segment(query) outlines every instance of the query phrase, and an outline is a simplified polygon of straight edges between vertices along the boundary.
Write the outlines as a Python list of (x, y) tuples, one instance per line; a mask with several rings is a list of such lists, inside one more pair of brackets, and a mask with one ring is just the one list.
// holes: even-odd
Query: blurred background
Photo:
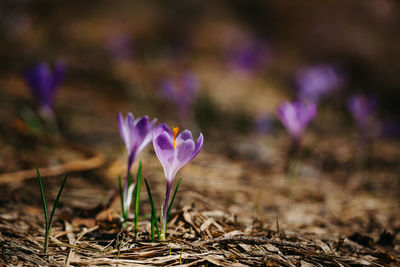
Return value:
[[(318, 115), (305, 141), (307, 149), (326, 140), (345, 137), (357, 143), (357, 127), (348, 108), (349, 97), (355, 94), (373, 99), (373, 125), (367, 129), (374, 138), (396, 138), (400, 134), (398, 105), (400, 80), (399, 3), (393, 0), (340, 1), (334, 0), (322, 1), (176, 1), (167, 4), (160, 1), (46, 1), (3, 1), (0, 5), (0, 110), (3, 152), (2, 173), (32, 167), (41, 158), (19, 154), (23, 149), (32, 150), (29, 134), (44, 132), (41, 120), (35, 117), (41, 102), (31, 94), (26, 72), (43, 61), (52, 69), (61, 60), (65, 66), (65, 74), (53, 99), (54, 112), (60, 133), (64, 138), (104, 152), (111, 158), (121, 153), (121, 141), (118, 135), (115, 116), (118, 111), (125, 113), (132, 111), (137, 117), (147, 115), (183, 128), (191, 128), (197, 135), (201, 130), (206, 136), (206, 149), (233, 158), (247, 159), (265, 166), (281, 165), (290, 141), (277, 117), (277, 107), (281, 102), (299, 99), (318, 103)], [(334, 141), (329, 141), (321, 154), (314, 148), (314, 155), (324, 155), (314, 167), (330, 170), (351, 158), (355, 145), (345, 145), (347, 152), (329, 156), (328, 150), (336, 146)], [(43, 163), (49, 164), (49, 159), (42, 159)], [(259, 141), (260, 136), (268, 141)]]
[[(295, 94), (295, 76), (300, 69), (318, 64), (329, 64), (338, 69), (344, 81), (334, 96), (347, 97), (352, 91), (363, 92), (375, 95), (379, 100), (378, 109), (382, 118), (398, 121), (399, 77), (399, 3), (393, 0), (343, 1), (328, 0), (320, 3), (311, 1), (256, 1), (249, 3), (241, 1), (220, 1), (216, 2), (178, 1), (167, 4), (156, 1), (116, 1), (111, 4), (107, 1), (46, 1), (2, 1), (0, 8), (1, 52), (0, 68), (3, 82), (20, 76), (26, 68), (40, 61), (52, 63), (61, 58), (67, 62), (68, 68), (65, 85), (82, 94), (93, 93), (119, 99), (132, 99), (132, 112), (142, 114), (151, 112), (159, 117), (165, 115), (169, 120), (175, 117), (174, 108), (163, 103), (164, 99), (159, 93), (162, 82), (168, 79), (177, 79), (183, 72), (192, 72), (198, 81), (198, 97), (204, 101), (211, 101), (216, 112), (241, 113), (242, 119), (255, 116), (260, 113), (273, 113), (280, 98), (292, 98)], [(209, 114), (195, 114), (201, 124)], [(68, 94), (67, 89), (59, 91), (61, 96)], [(169, 112), (159, 114), (165, 107)], [(212, 124), (212, 118), (206, 119)]]

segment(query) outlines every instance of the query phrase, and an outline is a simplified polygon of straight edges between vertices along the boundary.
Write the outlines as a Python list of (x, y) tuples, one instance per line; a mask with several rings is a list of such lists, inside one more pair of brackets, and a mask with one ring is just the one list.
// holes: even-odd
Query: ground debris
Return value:
[[(136, 239), (130, 232), (120, 231), (120, 228), (110, 229), (103, 220), (93, 227), (75, 226), (68, 222), (56, 226), (50, 245), (50, 252), (48, 256), (42, 254), (42, 237), (26, 235), (20, 230), (12, 228), (12, 224), (5, 218), (0, 219), (0, 244), (2, 249), (1, 260), (5, 265), (46, 266), (162, 266), (170, 265), (191, 266), (288, 266), (398, 266), (398, 262), (390, 253), (377, 252), (374, 248), (368, 247), (363, 248), (351, 241), (346, 242), (340, 239), (336, 241), (328, 240), (312, 235), (288, 234), (270, 231), (264, 232), (259, 228), (249, 233), (245, 233), (246, 226), (238, 224), (234, 225), (229, 219), (231, 215), (219, 212), (203, 212), (191, 206), (186, 206), (171, 214), (174, 219), (168, 231), (169, 238), (167, 242), (152, 242), (145, 226)], [(353, 250), (349, 249), (350, 244), (355, 244)], [(186, 238), (188, 232), (191, 232), (191, 238)]]

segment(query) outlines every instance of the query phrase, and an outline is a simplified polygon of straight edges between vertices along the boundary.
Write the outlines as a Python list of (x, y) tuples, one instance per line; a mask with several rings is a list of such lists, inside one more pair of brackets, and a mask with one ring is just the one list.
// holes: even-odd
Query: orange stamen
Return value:
[(173, 130), (173, 141), (174, 147), (175, 149), (178, 145), (178, 142), (175, 141), (176, 138), (179, 130), (179, 127), (174, 127)]

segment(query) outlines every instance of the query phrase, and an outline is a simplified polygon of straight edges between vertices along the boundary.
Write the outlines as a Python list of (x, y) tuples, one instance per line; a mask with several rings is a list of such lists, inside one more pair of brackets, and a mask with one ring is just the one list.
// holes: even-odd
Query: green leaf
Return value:
[(158, 237), (160, 236), (159, 227), (158, 228), (157, 217), (156, 210), (152, 196), (150, 188), (146, 179), (144, 179), (147, 191), (149, 198), (150, 203), (152, 208), (152, 216), (154, 219), (157, 232)]
[(167, 212), (166, 220), (165, 224), (169, 223), (168, 222), (169, 215), (174, 201), (178, 190), (181, 182), (182, 180), (182, 178), (180, 178), (175, 189), (174, 193), (169, 205)]
[(131, 185), (133, 181), (133, 176), (130, 172), (129, 174), (128, 179), (128, 185), (127, 186)]
[(45, 197), (43, 185), (41, 176), (40, 175), (38, 168), (36, 167), (37, 174), (40, 188), (42, 201), (43, 208), (44, 212), (45, 222), (46, 231), (48, 231), (50, 227), (49, 228), (49, 223), (47, 207), (46, 199)]
[(124, 221), (126, 221), (127, 217), (124, 210), (125, 210), (124, 207), (124, 201), (123, 190), (122, 185), (121, 176), (119, 176), (119, 190), (120, 194), (121, 202), (122, 218), (123, 216)]
[(138, 221), (139, 213), (140, 195), (141, 186), (142, 174), (142, 164), (140, 161), (139, 166), (137, 176), (135, 192), (135, 237), (137, 237), (137, 233)]
[(151, 236), (153, 243), (155, 239), (154, 236), (154, 227), (156, 223), (156, 217), (155, 219), (152, 215), (151, 218)]
[(57, 196), (54, 203), (52, 211), (50, 216), (49, 223), (49, 230), (50, 228), (54, 214), (55, 211), (57, 206), (63, 190), (67, 180), (69, 173), (66, 173), (66, 174), (60, 188)]

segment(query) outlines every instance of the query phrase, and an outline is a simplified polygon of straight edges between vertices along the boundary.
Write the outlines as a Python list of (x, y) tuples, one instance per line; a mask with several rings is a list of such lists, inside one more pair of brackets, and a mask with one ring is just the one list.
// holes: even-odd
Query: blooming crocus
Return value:
[(161, 92), (163, 96), (175, 106), (177, 107), (179, 116), (182, 121), (186, 121), (187, 117), (192, 111), (193, 106), (196, 95), (199, 88), (199, 83), (195, 75), (191, 72), (187, 72), (178, 77), (180, 78), (175, 80), (169, 79), (164, 81), (161, 86)]
[(288, 156), (285, 167), (285, 171), (289, 171), (291, 160), (299, 151), (301, 138), (305, 130), (308, 125), (315, 117), (317, 113), (317, 105), (313, 102), (309, 102), (296, 101), (292, 102), (284, 102), (278, 106), (278, 116), (284, 126), (289, 133), (292, 137), (292, 144), (290, 148)]
[(295, 81), (298, 92), (300, 98), (305, 100), (318, 101), (323, 97), (325, 97), (332, 93), (342, 85), (343, 79), (335, 67), (327, 64), (318, 64), (320, 65), (315, 65), (301, 69), (296, 73)]
[(163, 208), (163, 238), (165, 238), (166, 225), (167, 221), (167, 212), (169, 204), (169, 197), (172, 183), (177, 173), (181, 168), (195, 157), (200, 151), (203, 145), (203, 135), (200, 133), (199, 137), (195, 143), (191, 133), (189, 130), (184, 130), (178, 135), (179, 128), (173, 128), (173, 132), (166, 124), (162, 124), (154, 130), (153, 144), (155, 152), (163, 167), (167, 183), (166, 192), (165, 204)]
[(118, 113), (117, 117), (120, 134), (125, 144), (127, 151), (128, 158), (127, 173), (124, 188), (124, 208), (126, 212), (129, 207), (132, 199), (130, 194), (128, 194), (129, 181), (129, 177), (132, 165), (135, 159), (140, 152), (142, 150), (152, 141), (153, 135), (153, 131), (157, 120), (155, 119), (149, 123), (149, 118), (146, 116), (139, 118), (135, 120), (135, 119), (132, 113), (128, 113), (125, 119), (122, 114)]
[(59, 60), (55, 65), (53, 70), (51, 70), (47, 63), (44, 62), (40, 63), (27, 71), (25, 75), (25, 78), (28, 85), (37, 101), (40, 106), (41, 113), (46, 116), (53, 114), (53, 107), (55, 95), (61, 83), (64, 78), (66, 70), (66, 65), (63, 61)]
[(291, 136), (295, 139), (300, 139), (309, 123), (314, 119), (317, 113), (317, 105), (311, 101), (307, 103), (299, 101), (292, 102), (283, 102), (278, 108), (278, 114), (279, 118), (284, 126)]
[(354, 95), (350, 96), (347, 102), (347, 106), (358, 127), (360, 131), (364, 131), (367, 130), (370, 123), (376, 107), (376, 100), (374, 97), (370, 97), (360, 94), (356, 95)]

